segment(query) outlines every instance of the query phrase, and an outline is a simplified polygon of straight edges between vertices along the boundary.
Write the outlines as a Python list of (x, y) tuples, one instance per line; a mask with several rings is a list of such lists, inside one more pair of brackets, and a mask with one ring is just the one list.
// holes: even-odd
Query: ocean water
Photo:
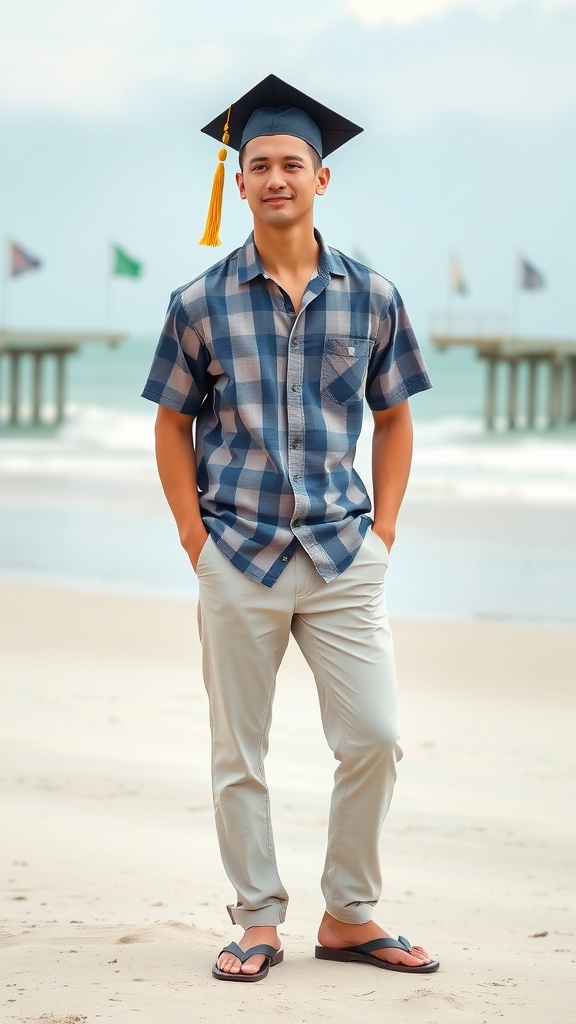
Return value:
[[(424, 342), (423, 348), (434, 387), (410, 401), (416, 430), (413, 468), (388, 577), (388, 600), (393, 616), (464, 619), (487, 618), (576, 624), (576, 427), (507, 431), (502, 423), (490, 433), (482, 425), (483, 367), (467, 349), (440, 353)], [(178, 543), (175, 528), (158, 482), (153, 455), (154, 406), (140, 397), (154, 349), (155, 338), (131, 338), (115, 349), (90, 343), (68, 361), (68, 409), (63, 425), (7, 427), (5, 403), (0, 412), (0, 576), (95, 589), (189, 598), (196, 596), (196, 580)], [(365, 427), (356, 458), (359, 472), (370, 481), (370, 412), (366, 410)], [(6, 402), (6, 381), (0, 391)]]

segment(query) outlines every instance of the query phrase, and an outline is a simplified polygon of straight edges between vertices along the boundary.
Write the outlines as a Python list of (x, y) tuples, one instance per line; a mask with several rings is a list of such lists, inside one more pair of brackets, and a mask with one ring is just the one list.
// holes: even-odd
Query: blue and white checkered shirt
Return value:
[(271, 587), (300, 543), (327, 583), (350, 566), (371, 523), (369, 494), (353, 466), (366, 400), (371, 410), (384, 410), (432, 386), (401, 298), (391, 282), (325, 244), (317, 233), (321, 251), (317, 273), (310, 280), (297, 314), (288, 295), (264, 272), (251, 234), (246, 243), (192, 282), (174, 291), (143, 396), (175, 411), (195, 417), (199, 499), (204, 523), (221, 551), (243, 574)]

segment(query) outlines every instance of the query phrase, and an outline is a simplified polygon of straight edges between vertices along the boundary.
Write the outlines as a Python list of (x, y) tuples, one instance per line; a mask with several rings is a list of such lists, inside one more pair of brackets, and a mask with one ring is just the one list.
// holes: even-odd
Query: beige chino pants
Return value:
[(351, 567), (328, 584), (320, 577), (305, 551), (300, 547), (271, 589), (250, 579), (233, 567), (209, 537), (201, 553), (197, 569), (199, 584), (198, 620), (203, 654), (203, 672), (210, 705), (213, 791), (217, 831), (224, 868), (237, 894), (237, 903), (228, 909), (233, 922), (242, 926), (275, 925), (284, 922), (288, 898), (277, 869), (264, 767), (277, 671), (292, 633), (315, 677), (325, 735), (337, 761), (329, 818), (327, 850), (321, 885), (328, 913), (346, 923), (368, 922), (382, 889), (378, 840), (396, 780), (396, 763), (403, 754), (398, 746), (395, 663), (383, 589), (389, 554), (379, 536), (369, 531)]

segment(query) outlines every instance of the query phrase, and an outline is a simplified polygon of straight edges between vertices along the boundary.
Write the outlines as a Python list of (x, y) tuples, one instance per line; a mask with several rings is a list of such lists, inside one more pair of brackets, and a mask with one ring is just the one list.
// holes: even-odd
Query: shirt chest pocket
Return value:
[(320, 386), (322, 396), (340, 405), (348, 405), (362, 400), (364, 397), (370, 347), (370, 340), (365, 338), (359, 339), (347, 337), (327, 337), (324, 342)]

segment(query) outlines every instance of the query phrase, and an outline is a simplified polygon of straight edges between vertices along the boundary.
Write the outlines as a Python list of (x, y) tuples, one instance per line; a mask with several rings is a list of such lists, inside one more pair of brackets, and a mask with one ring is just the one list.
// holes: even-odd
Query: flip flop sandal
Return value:
[(266, 977), (271, 966), (275, 966), (283, 961), (284, 953), (282, 949), (278, 950), (267, 944), (255, 945), (244, 952), (236, 942), (232, 942), (220, 952), (218, 958), (225, 952), (229, 952), (236, 957), (243, 963), (255, 955), (264, 955), (266, 959), (258, 971), (251, 974), (241, 972), (233, 973), (220, 970), (215, 963), (212, 968), (212, 976), (218, 980), (240, 982), (254, 982), (259, 981)]
[(397, 941), (391, 938), (378, 938), (365, 943), (341, 949), (333, 949), (322, 946), (316, 946), (315, 957), (319, 959), (343, 962), (358, 962), (367, 963), (386, 970), (409, 973), (430, 973), (438, 970), (440, 965), (438, 961), (432, 961), (423, 965), (412, 967), (402, 963), (393, 964), (373, 955), (373, 951), (378, 949), (393, 948), (402, 949), (407, 952), (411, 952), (411, 944), (405, 937), (399, 936)]

